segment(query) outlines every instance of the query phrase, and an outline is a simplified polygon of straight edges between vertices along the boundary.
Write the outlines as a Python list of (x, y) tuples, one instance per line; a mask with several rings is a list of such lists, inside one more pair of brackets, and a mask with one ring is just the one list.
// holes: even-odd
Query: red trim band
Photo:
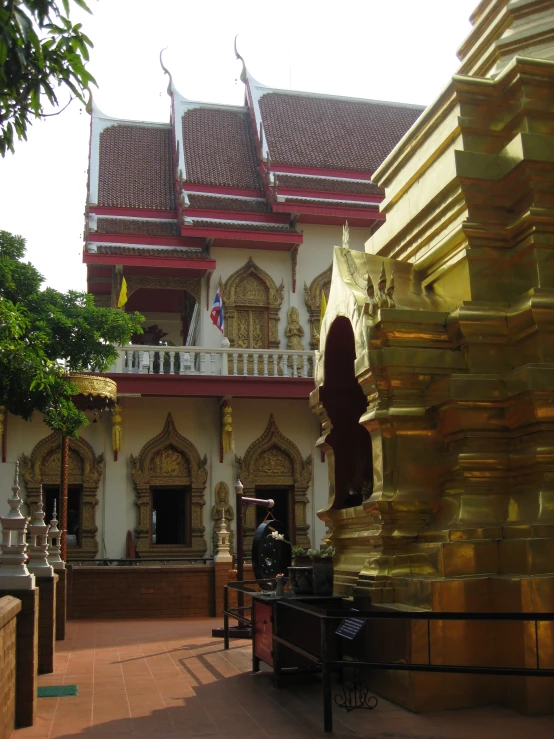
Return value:
[(176, 258), (148, 256), (133, 256), (122, 254), (92, 254), (84, 251), (83, 256), (83, 262), (86, 264), (118, 264), (132, 266), (163, 267), (170, 267), (174, 269), (182, 269), (193, 270), (199, 272), (204, 272), (207, 270), (214, 270), (216, 266), (215, 260), (209, 259), (185, 259), (178, 256)]
[(358, 180), (371, 181), (372, 174), (357, 171), (343, 170), (326, 169), (302, 167), (291, 165), (279, 164), (271, 161), (271, 171), (275, 174), (298, 174), (313, 175), (323, 177), (339, 177), (347, 179), (354, 179)]

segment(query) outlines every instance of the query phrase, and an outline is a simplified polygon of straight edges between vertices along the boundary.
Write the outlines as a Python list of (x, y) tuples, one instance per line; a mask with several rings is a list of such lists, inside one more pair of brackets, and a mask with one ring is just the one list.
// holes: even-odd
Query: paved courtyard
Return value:
[(54, 674), (39, 677), (39, 685), (78, 684), (78, 697), (39, 698), (37, 720), (34, 727), (15, 731), (13, 739), (34, 739), (82, 737), (86, 739), (164, 739), (202, 737), (213, 739), (232, 739), (258, 737), (265, 739), (307, 739), (326, 736), (377, 739), (517, 739), (551, 739), (554, 735), (554, 717), (526, 718), (502, 708), (473, 709), (417, 716), (381, 699), (375, 711), (345, 713), (338, 708), (334, 710), (334, 735), (323, 734), (320, 692), (317, 676), (291, 677), (288, 686), (279, 690), (273, 688), (270, 671), (251, 676), (250, 642), (232, 642), (232, 649), (225, 653), (221, 640), (211, 638), (211, 629), (220, 623), (217, 619), (195, 620), (69, 621), (67, 639), (57, 644), (56, 667)]

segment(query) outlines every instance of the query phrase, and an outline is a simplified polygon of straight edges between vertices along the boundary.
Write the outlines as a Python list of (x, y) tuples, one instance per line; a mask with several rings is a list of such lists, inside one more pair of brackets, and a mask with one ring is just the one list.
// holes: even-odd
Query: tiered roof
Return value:
[[(216, 267), (208, 252), (211, 245), (290, 251), (302, 243), (301, 223), (344, 224), (347, 219), (351, 226), (371, 226), (382, 218), (378, 208), (384, 193), (370, 180), (373, 172), (419, 116), (423, 107), (272, 89), (257, 83), (245, 69), (242, 78), (245, 83), (245, 106), (226, 106), (195, 102), (183, 98), (170, 83), (172, 111), (171, 125), (111, 119), (93, 108), (92, 119), (88, 214), (84, 260), (95, 265), (120, 264), (146, 268), (168, 266), (199, 276)], [(93, 293), (112, 290), (102, 268), (89, 269), (89, 288)]]

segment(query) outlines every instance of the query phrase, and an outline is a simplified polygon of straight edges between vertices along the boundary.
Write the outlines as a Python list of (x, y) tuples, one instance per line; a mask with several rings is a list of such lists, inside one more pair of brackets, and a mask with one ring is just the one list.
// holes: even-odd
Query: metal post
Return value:
[(229, 605), (228, 600), (228, 587), (226, 584), (224, 587), (223, 603), (224, 615), (224, 649), (227, 650), (229, 649), (229, 617), (227, 613)]
[(323, 698), (324, 732), (328, 733), (332, 732), (333, 725), (332, 708), (332, 694), (331, 671), (329, 664), (330, 655), (329, 652), (328, 626), (328, 620), (325, 618), (320, 619), (321, 627), (321, 658)]
[(61, 440), (61, 463), (60, 486), (60, 507), (61, 550), (60, 553), (61, 558), (65, 563), (67, 560), (67, 535), (68, 491), (68, 471), (69, 449), (69, 440), (67, 436), (62, 435)]
[[(237, 581), (244, 581), (244, 550), (243, 527), (243, 486), (239, 478), (235, 484), (236, 500), (236, 527), (237, 549)], [(244, 607), (244, 594), (238, 590), (238, 605), (239, 611), (243, 616), (243, 612), (239, 610)]]

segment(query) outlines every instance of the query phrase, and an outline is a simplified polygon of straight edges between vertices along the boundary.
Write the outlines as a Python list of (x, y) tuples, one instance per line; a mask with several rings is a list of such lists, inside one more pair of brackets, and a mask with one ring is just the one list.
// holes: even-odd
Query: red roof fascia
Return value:
[(365, 210), (360, 208), (337, 207), (312, 205), (293, 201), (282, 203), (273, 203), (272, 206), (275, 212), (282, 212), (303, 214), (325, 216), (336, 216), (344, 218), (355, 218), (359, 219), (363, 217), (368, 220), (385, 220), (385, 214), (380, 212), (376, 209), (369, 209)]
[(274, 175), (283, 174), (300, 174), (325, 177), (338, 177), (347, 179), (351, 179), (371, 181), (373, 175), (365, 172), (342, 170), (338, 170), (314, 168), (301, 167), (290, 165), (283, 165), (271, 162), (271, 170)]
[(283, 196), (294, 196), (306, 198), (313, 198), (333, 200), (349, 200), (357, 202), (380, 203), (384, 198), (384, 196), (376, 195), (354, 194), (346, 193), (337, 191), (333, 192), (304, 189), (296, 189), (278, 186), (277, 193)]
[(182, 184), (184, 190), (190, 193), (206, 193), (214, 195), (220, 195), (246, 197), (257, 199), (264, 199), (263, 194), (260, 190), (252, 189), (233, 188), (220, 186), (206, 185), (202, 185), (190, 182), (186, 182)]
[(144, 236), (137, 234), (130, 234), (89, 232), (88, 237), (88, 241), (99, 243), (113, 243), (125, 245), (129, 244), (131, 245), (135, 244), (151, 246), (184, 247), (198, 248), (198, 241), (181, 237), (169, 236), (165, 237), (155, 236)]
[(314, 388), (314, 380), (310, 378), (288, 378), (187, 375), (140, 375), (111, 373), (106, 375), (116, 382), (118, 394), (138, 394), (146, 396), (185, 397), (215, 397), (228, 396), (242, 398), (260, 398), (307, 399)]
[(120, 208), (90, 205), (88, 209), (91, 214), (110, 216), (116, 216), (120, 218), (131, 217), (136, 217), (145, 219), (152, 218), (157, 219), (178, 220), (177, 212), (173, 211), (144, 209)]
[(182, 226), (182, 233), (192, 236), (208, 238), (227, 239), (235, 241), (261, 241), (291, 244), (299, 244), (303, 243), (303, 235), (299, 233), (295, 233), (262, 231), (249, 231), (245, 229), (238, 229), (212, 228), (201, 226)]
[(116, 264), (132, 266), (159, 267), (170, 267), (173, 269), (183, 269), (192, 270), (196, 272), (203, 272), (207, 270), (214, 270), (216, 265), (215, 260), (209, 259), (188, 259), (180, 258), (178, 253), (175, 258), (146, 256), (142, 257), (119, 254), (92, 254), (88, 252), (83, 252), (83, 262), (87, 264)]
[(251, 213), (244, 211), (232, 211), (210, 210), (188, 207), (185, 212), (186, 217), (202, 219), (207, 218), (214, 218), (224, 220), (228, 220), (263, 223), (275, 223), (288, 225), (289, 219), (285, 216), (280, 216), (269, 213), (264, 214), (256, 213)]

